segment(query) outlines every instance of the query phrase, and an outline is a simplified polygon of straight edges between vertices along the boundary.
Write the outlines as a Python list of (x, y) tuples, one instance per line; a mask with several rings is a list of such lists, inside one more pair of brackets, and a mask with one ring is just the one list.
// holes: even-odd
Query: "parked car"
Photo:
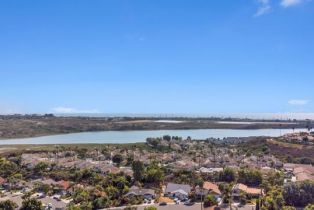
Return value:
[(181, 200), (181, 202), (185, 202), (190, 200), (187, 198), (185, 198)]
[(184, 205), (191, 206), (195, 204), (196, 203), (190, 200), (189, 200), (185, 202), (184, 201)]
[(151, 204), (153, 202), (149, 199), (144, 199), (144, 203), (149, 204)]
[(53, 196), (53, 200), (54, 199), (58, 201), (61, 201), (61, 196), (60, 195), (57, 195)]

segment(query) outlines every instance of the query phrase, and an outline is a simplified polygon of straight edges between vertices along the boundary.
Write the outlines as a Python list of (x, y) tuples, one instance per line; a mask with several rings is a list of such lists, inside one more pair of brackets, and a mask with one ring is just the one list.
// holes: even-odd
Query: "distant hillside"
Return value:
[(115, 130), (119, 131), (124, 130), (151, 130), (174, 129), (246, 129), (285, 128), (293, 129), (294, 128), (300, 128), (313, 127), (306, 121), (284, 121), (276, 120), (268, 121), (244, 119), (222, 118), (188, 118), (184, 117), (180, 118), (166, 118), (122, 117), (57, 117), (53, 115), (2, 115), (0, 118), (0, 138), (4, 139), (9, 138), (14, 138), (31, 137), (47, 135), (60, 134), (79, 132), (104, 131)]

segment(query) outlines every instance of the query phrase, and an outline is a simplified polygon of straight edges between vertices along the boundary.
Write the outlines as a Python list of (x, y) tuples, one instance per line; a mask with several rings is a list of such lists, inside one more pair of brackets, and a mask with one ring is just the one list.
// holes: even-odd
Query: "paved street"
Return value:
[(50, 197), (44, 197), (46, 198), (39, 199), (43, 204), (48, 205), (49, 203), (52, 204), (54, 210), (55, 209), (65, 209), (65, 208), (67, 204), (65, 202), (61, 201), (57, 201), (57, 200)]
[[(158, 210), (196, 210), (201, 210), (201, 204), (199, 203), (197, 203), (191, 206), (187, 206), (183, 204), (176, 205), (174, 204), (169, 204), (166, 206), (160, 206), (157, 204), (152, 204), (152, 205), (157, 207)], [(247, 206), (237, 207), (233, 207), (233, 209), (231, 210), (255, 210), (255, 206), (249, 205), (245, 205)], [(137, 206), (137, 210), (145, 210), (143, 209), (147, 206), (152, 206), (150, 205), (140, 205), (142, 206)], [(110, 210), (122, 210), (126, 207), (121, 207), (119, 208), (110, 208)], [(212, 210), (215, 208), (203, 208), (203, 210)], [(229, 210), (229, 207), (222, 208), (221, 206), (221, 210)], [(108, 208), (107, 210), (109, 210)]]
[[(176, 205), (174, 204), (169, 204), (166, 206), (164, 206), (154, 205), (158, 208), (156, 209), (167, 210), (176, 210), (180, 209), (185, 210), (201, 210), (201, 206), (200, 204), (196, 204), (191, 206), (187, 206), (183, 204)], [(138, 207), (138, 210), (144, 210), (145, 207), (141, 206), (143, 207)]]
[[(165, 210), (176, 210), (180, 209), (185, 210), (201, 210), (201, 205), (199, 204), (195, 204), (191, 206), (187, 206), (183, 204), (176, 205), (174, 204), (169, 204), (165, 206), (160, 206), (157, 204), (152, 204), (150, 205), (143, 205), (137, 206), (137, 210), (145, 210), (143, 209), (147, 206), (155, 206), (158, 208), (156, 209)], [(110, 210), (114, 210), (113, 209), (117, 210), (121, 209), (122, 210), (125, 208), (123, 207), (119, 208), (110, 208)], [(210, 209), (205, 209), (208, 210)]]

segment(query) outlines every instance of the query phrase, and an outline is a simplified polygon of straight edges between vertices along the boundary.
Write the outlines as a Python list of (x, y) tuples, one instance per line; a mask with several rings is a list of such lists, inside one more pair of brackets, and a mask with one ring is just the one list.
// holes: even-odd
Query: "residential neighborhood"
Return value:
[(0, 210), (314, 210), (314, 0), (0, 0)]
[(274, 197), (274, 193), (284, 197), (299, 196), (299, 194), (291, 195), (291, 188), (298, 190), (314, 188), (314, 168), (311, 164), (289, 163), (277, 157), (267, 149), (261, 149), (249, 151), (243, 151), (242, 144), (253, 142), (252, 138), (243, 138), (219, 140), (212, 139), (202, 140), (183, 139), (179, 137), (165, 136), (157, 139), (147, 139), (147, 143), (143, 145), (123, 147), (118, 145), (104, 145), (100, 147), (74, 147), (56, 146), (52, 149), (35, 151), (23, 150), (19, 153), (3, 153), (0, 163), (0, 187), (1, 191), (0, 204), (9, 200), (15, 204), (13, 208), (21, 208), (29, 202), (39, 201), (45, 209), (99, 209), (116, 208), (125, 209), (129, 207), (141, 209), (152, 205), (160, 209), (170, 209), (174, 206), (185, 206), (181, 208), (194, 209), (198, 207), (221, 209), (229, 208), (246, 209), (267, 209), (269, 205), (306, 207), (313, 197), (306, 198), (300, 203), (290, 203), (291, 199), (281, 203), (269, 204), (268, 197)]

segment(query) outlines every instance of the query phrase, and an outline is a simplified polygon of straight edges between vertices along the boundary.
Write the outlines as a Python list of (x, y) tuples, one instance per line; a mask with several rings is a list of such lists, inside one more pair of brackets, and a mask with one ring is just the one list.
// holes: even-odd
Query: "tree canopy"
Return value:
[(290, 183), (289, 184), (284, 186), (283, 195), (287, 205), (302, 207), (306, 206), (309, 204), (313, 204), (314, 202), (314, 182), (312, 181), (304, 181), (306, 182)]
[(21, 206), (20, 210), (42, 210), (43, 208), (41, 201), (39, 201), (35, 199), (27, 199), (22, 202), (22, 208)]
[(8, 200), (4, 201), (1, 201), (0, 204), (0, 209), (3, 210), (14, 210), (18, 207), (17, 204), (12, 201)]

